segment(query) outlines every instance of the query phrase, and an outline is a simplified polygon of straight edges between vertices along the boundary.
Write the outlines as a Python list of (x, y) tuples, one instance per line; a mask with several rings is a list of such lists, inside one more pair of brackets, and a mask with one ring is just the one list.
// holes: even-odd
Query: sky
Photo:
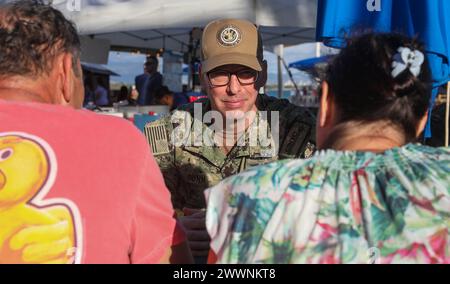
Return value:
[[(145, 60), (145, 55), (141, 54), (135, 54), (120, 52), (110, 52), (109, 57), (109, 61), (107, 67), (113, 71), (121, 75), (120, 77), (115, 76), (110, 78), (112, 82), (120, 82), (129, 85), (134, 83), (135, 76), (141, 74), (143, 70), (143, 64)], [(311, 58), (316, 56), (316, 43), (307, 43), (305, 44), (284, 48), (284, 58), (287, 64), (300, 60)], [(277, 84), (277, 56), (273, 53), (269, 51), (265, 51), (264, 56), (268, 64), (268, 84)], [(300, 85), (310, 82), (309, 76), (306, 73), (291, 69), (296, 83)], [(285, 84), (290, 82), (290, 79), (286, 71), (283, 66), (283, 80)], [(327, 53), (331, 52), (327, 48), (322, 46), (321, 50), (323, 53)]]

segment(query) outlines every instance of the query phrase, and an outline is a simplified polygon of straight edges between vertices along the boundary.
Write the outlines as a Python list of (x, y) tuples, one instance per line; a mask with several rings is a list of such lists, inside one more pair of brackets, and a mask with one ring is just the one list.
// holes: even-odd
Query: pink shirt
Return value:
[[(159, 169), (151, 154), (149, 146), (139, 131), (130, 123), (122, 119), (95, 114), (87, 111), (77, 111), (67, 107), (30, 103), (7, 102), (0, 100), (0, 223), (0, 256), (8, 247), (8, 241), (19, 229), (40, 224), (40, 217), (57, 218), (58, 213), (47, 215), (53, 209), (59, 207), (64, 214), (68, 213), (69, 224), (73, 231), (75, 253), (72, 258), (74, 263), (157, 263), (172, 243), (175, 226), (169, 192), (166, 187)], [(26, 213), (21, 225), (16, 224), (6, 212), (13, 212), (14, 207)], [(24, 199), (15, 199), (14, 194), (25, 195)], [(7, 191), (12, 187), (16, 192)]]

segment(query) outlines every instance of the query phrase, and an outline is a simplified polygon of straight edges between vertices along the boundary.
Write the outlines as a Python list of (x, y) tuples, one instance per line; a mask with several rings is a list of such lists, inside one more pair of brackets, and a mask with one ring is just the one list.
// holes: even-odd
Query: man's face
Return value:
[[(227, 118), (233, 118), (229, 116), (233, 116), (240, 117), (240, 114), (245, 114), (250, 111), (257, 111), (256, 105), (256, 101), (258, 93), (258, 82), (253, 82), (261, 76), (258, 72), (248, 67), (240, 65), (224, 65), (213, 70), (203, 75), (204, 84), (211, 102), (212, 109), (217, 111)], [(229, 81), (227, 76), (229, 73)], [(256, 78), (251, 77), (256, 75)]]
[(145, 69), (146, 71), (147, 72), (151, 74), (156, 72), (158, 67), (158, 66), (157, 62), (153, 59), (149, 60), (145, 65)]

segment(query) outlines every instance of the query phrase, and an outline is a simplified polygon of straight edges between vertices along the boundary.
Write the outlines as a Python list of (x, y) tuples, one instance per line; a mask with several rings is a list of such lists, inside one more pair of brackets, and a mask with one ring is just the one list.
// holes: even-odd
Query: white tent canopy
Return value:
[(247, 19), (260, 25), (263, 37), (264, 46), (269, 47), (279, 44), (290, 45), (314, 41), (316, 20), (317, 0), (158, 0), (54, 0), (53, 4), (69, 18), (76, 23), (81, 34), (96, 39), (105, 39), (110, 41), (112, 49), (119, 50), (124, 47), (157, 50), (163, 48), (167, 50), (187, 52), (190, 44), (190, 34), (193, 28), (202, 28), (211, 20), (222, 18), (236, 18)]

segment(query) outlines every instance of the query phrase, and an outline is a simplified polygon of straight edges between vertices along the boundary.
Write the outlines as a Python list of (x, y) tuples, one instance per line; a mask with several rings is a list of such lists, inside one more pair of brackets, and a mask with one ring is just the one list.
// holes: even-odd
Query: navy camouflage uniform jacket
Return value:
[[(308, 158), (312, 156), (315, 150), (315, 121), (313, 116), (308, 110), (290, 103), (286, 100), (259, 94), (256, 102), (258, 111), (267, 113), (265, 119), (258, 115), (258, 123), (252, 124), (247, 131), (251, 128), (269, 128), (273, 119), (271, 112), (278, 112), (279, 129), (278, 144), (270, 143), (261, 143), (259, 138), (256, 144), (250, 145), (248, 136), (244, 143), (237, 143), (227, 155), (221, 148), (213, 143), (206, 145), (192, 143), (195, 129), (201, 128), (204, 133), (208, 133), (208, 126), (194, 117), (194, 103), (183, 106), (157, 121), (149, 123), (145, 128), (145, 134), (162, 172), (167, 186), (171, 192), (174, 209), (192, 208), (197, 209), (205, 208), (206, 204), (203, 192), (206, 189), (215, 185), (225, 178), (243, 171), (252, 167), (272, 162), (280, 159), (301, 158)], [(195, 102), (201, 105), (203, 114), (212, 109), (208, 98)], [(271, 142), (271, 130), (268, 135)], [(180, 139), (184, 139), (184, 143), (179, 143)]]

